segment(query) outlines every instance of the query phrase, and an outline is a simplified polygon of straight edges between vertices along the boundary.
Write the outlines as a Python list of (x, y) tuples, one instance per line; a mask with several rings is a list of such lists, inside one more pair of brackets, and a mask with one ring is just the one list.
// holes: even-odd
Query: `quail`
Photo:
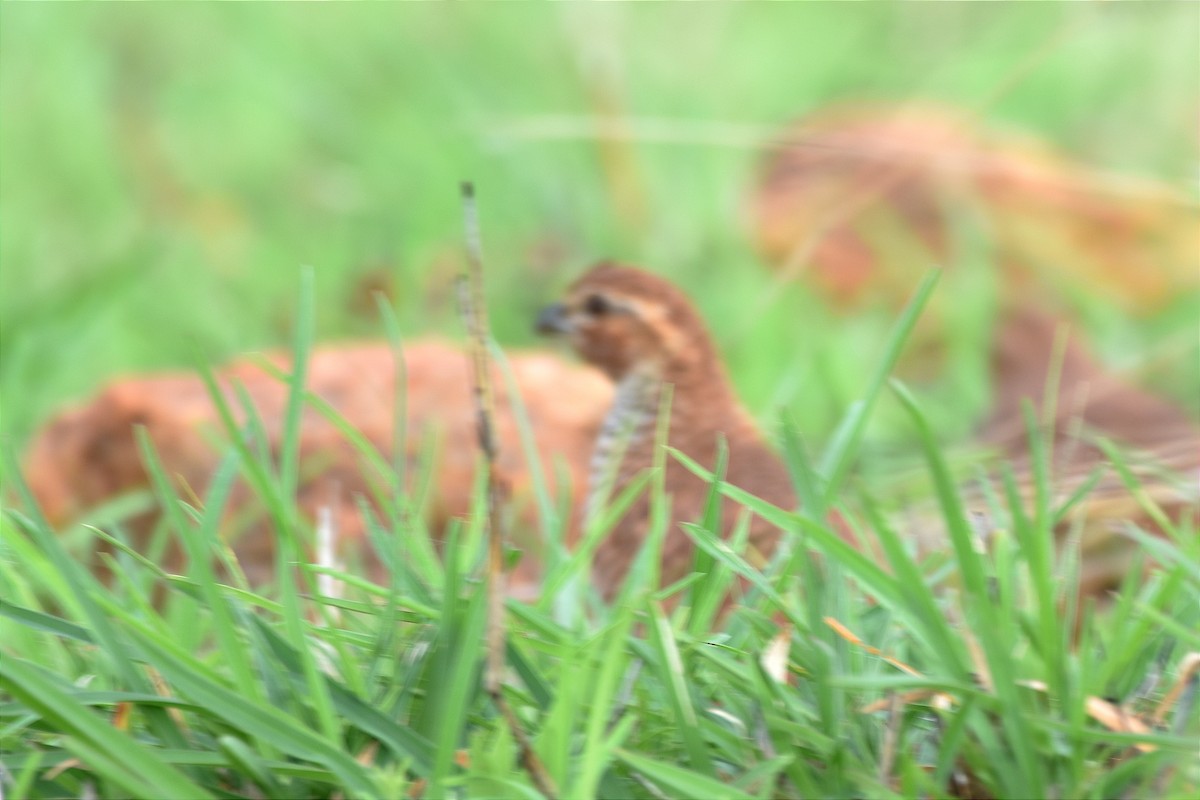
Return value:
[[(562, 300), (543, 309), (536, 320), (538, 332), (564, 338), (583, 360), (602, 371), (615, 384), (615, 395), (596, 440), (582, 515), (593, 514), (606, 495), (614, 498), (634, 477), (654, 464), (658, 414), (665, 387), (672, 386), (667, 423), (667, 444), (709, 469), (714, 467), (722, 437), (728, 450), (725, 480), (779, 507), (791, 507), (796, 502), (788, 470), (768, 445), (736, 395), (705, 322), (682, 291), (663, 278), (637, 268), (601, 262), (573, 283)], [(670, 456), (665, 461), (664, 487), (670, 498), (671, 519), (663, 544), (661, 586), (685, 577), (693, 564), (693, 542), (679, 524), (701, 518), (710, 486)], [(644, 492), (618, 521), (598, 547), (593, 564), (593, 580), (603, 596), (612, 599), (646, 538), (651, 500)], [(778, 529), (756, 516), (750, 523), (749, 543), (762, 557), (771, 555), (779, 535)], [(732, 530), (742, 509), (728, 501), (723, 505), (722, 534)]]
[[(160, 373), (116, 380), (85, 403), (59, 413), (35, 434), (25, 460), (25, 473), (32, 492), (52, 525), (64, 525), (87, 517), (89, 510), (124, 494), (148, 488), (149, 480), (134, 435), (134, 425), (143, 425), (165, 469), (185, 497), (204, 497), (222, 454), (219, 418), (203, 381), (186, 373)], [(406, 474), (413, 498), (421, 498), (431, 535), (437, 537), (450, 519), (470, 513), (478, 460), (467, 358), (458, 346), (434, 339), (422, 339), (405, 347)], [(537, 449), (551, 493), (582, 493), (591, 445), (613, 393), (608, 382), (593, 369), (570, 364), (548, 352), (517, 351), (508, 358), (530, 424), (537, 432)], [(360, 568), (375, 581), (387, 581), (386, 569), (368, 544), (358, 497), (372, 499), (373, 470), (335, 426), (309, 406), (302, 415), (299, 437), (300, 474), (296, 502), (305, 515), (314, 517), (319, 507), (330, 506), (348, 569)], [(307, 385), (387, 459), (392, 447), (396, 364), (387, 344), (361, 343), (317, 347), (309, 358)], [(274, 576), (274, 535), (249, 485), (238, 480), (227, 502), (223, 528), (251, 585), (267, 584)], [(215, 376), (241, 425), (247, 420), (233, 387), (239, 383), (259, 419), (267, 450), (280, 451), (288, 396), (287, 384), (267, 374), (258, 363), (241, 359), (216, 370)], [(504, 469), (511, 483), (522, 531), (535, 528), (531, 469), (523, 453), (516, 418), (503, 375), (497, 369), (498, 427)], [(143, 550), (150, 541), (159, 514), (153, 510), (125, 523), (135, 547)], [(536, 594), (537, 553), (530, 553), (511, 583), (518, 596)], [(172, 541), (162, 555), (162, 567), (173, 572), (184, 568), (183, 552)], [(290, 371), (291, 358), (283, 352), (265, 356), (276, 369)], [(104, 564), (94, 560), (95, 573), (105, 576)], [(428, 492), (417, 490), (428, 476)]]
[(803, 270), (804, 280), (834, 302), (854, 308), (871, 301), (907, 296), (914, 273), (936, 263), (961, 271), (975, 262), (974, 250), (963, 251), (961, 231), (979, 229), (987, 232), (986, 253), (995, 261), (999, 295), (1022, 303), (1037, 295), (1059, 295), (1065, 287), (1081, 287), (1132, 313), (1152, 312), (1176, 300), (1181, 290), (1195, 291), (1199, 284), (1200, 226), (1195, 225), (1196, 202), (1169, 185), (1136, 176), (1101, 173), (1031, 135), (985, 125), (953, 107), (919, 103), (837, 104), (814, 110), (784, 129), (762, 152), (756, 180), (747, 198), (746, 211), (760, 253), (768, 264)]
[[(921, 104), (854, 104), (819, 109), (786, 130), (765, 150), (746, 206), (763, 259), (799, 276), (832, 306), (850, 310), (907, 296), (917, 275), (931, 264), (946, 264), (948, 277), (964, 287), (979, 281), (976, 252), (987, 252), (994, 266), (980, 295), (995, 305), (996, 318), (989, 348), (992, 408), (977, 437), (1009, 463), (1023, 496), (1032, 497), (1036, 472), (1022, 406), (1029, 401), (1043, 424), (1050, 489), (1067, 512), (1056, 529), (1064, 542), (1080, 539), (1081, 592), (1100, 595), (1122, 581), (1140, 545), (1125, 534), (1131, 523), (1151, 532), (1162, 532), (1161, 520), (1193, 526), (1200, 511), (1200, 432), (1194, 403), (1184, 405), (1143, 390), (1090, 354), (1075, 309), (1079, 295), (1098, 297), (1132, 314), (1154, 313), (1196, 292), (1200, 229), (1194, 223), (1195, 203), (1167, 186), (1129, 176), (1102, 175), (1030, 137), (987, 129), (950, 108)], [(962, 295), (943, 290), (925, 311), (907, 349), (921, 360), (901, 367), (927, 376), (939, 353), (947, 353), (951, 303), (958, 315)], [(1132, 492), (1096, 440), (1108, 438), (1122, 450), (1141, 487)], [(986, 250), (963, 249), (953, 233), (983, 223), (988, 234)], [(909, 537), (939, 550), (947, 544), (938, 526), (922, 524), (907, 532)], [(1078, 502), (1066, 503), (1087, 481), (1096, 483)], [(968, 488), (967, 498), (980, 512), (988, 506)]]

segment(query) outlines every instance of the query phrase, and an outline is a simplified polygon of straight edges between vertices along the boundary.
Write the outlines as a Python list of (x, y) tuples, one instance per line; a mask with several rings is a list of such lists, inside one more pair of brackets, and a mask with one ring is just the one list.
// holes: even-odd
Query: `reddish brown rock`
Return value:
[[(144, 425), (166, 469), (184, 498), (203, 498), (227, 439), (202, 379), (189, 374), (162, 374), (115, 381), (91, 400), (56, 417), (34, 438), (26, 463), (27, 478), (46, 515), (56, 525), (68, 524), (101, 503), (149, 484), (134, 438), (134, 425)], [(457, 345), (423, 340), (405, 347), (405, 464), (410, 488), (428, 477), (427, 520), (436, 536), (450, 518), (468, 514), (478, 453), (467, 359)], [(581, 493), (592, 444), (613, 391), (599, 373), (541, 352), (515, 354), (509, 359), (533, 429), (542, 466), (552, 491)], [(331, 422), (310, 406), (304, 409), (301, 423), (298, 504), (310, 520), (321, 504), (331, 504), (339, 531), (343, 560), (382, 580), (383, 570), (368, 542), (355, 497), (373, 497), (372, 484), (386, 486)], [(396, 371), (390, 348), (376, 343), (319, 347), (310, 358), (307, 385), (391, 462)], [(233, 386), (240, 384), (255, 408), (273, 458), (278, 458), (287, 404), (288, 386), (249, 359), (219, 370), (218, 380), (241, 425), (247, 421)], [(271, 579), (275, 538), (262, 506), (241, 480), (231, 496), (225, 529), (251, 583), (261, 584)], [(517, 422), (502, 376), (497, 369), (498, 429), (503, 469), (510, 481), (517, 522), (513, 537), (529, 548), (537, 545), (530, 470), (519, 440)], [(150, 513), (132, 522), (135, 545), (145, 546), (157, 515)], [(170, 548), (163, 566), (177, 572), (184, 565), (178, 548)], [(291, 359), (276, 352), (265, 359), (285, 371)], [(426, 450), (434, 456), (431, 464), (419, 464)], [(564, 474), (571, 485), (558, 485), (557, 474)], [(529, 580), (528, 568), (517, 579)]]

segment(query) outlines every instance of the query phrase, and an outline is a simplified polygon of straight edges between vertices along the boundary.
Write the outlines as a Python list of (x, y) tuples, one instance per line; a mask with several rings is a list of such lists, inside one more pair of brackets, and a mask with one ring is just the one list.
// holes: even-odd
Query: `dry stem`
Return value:
[(503, 566), (503, 547), (507, 536), (501, 511), (507, 490), (498, 465), (498, 448), (495, 431), (496, 408), (488, 351), (488, 327), (483, 288), (483, 266), (482, 249), (473, 184), (464, 181), (461, 188), (464, 207), (466, 246), (470, 271), (459, 278), (459, 304), (468, 332), (468, 346), (473, 368), (473, 391), (476, 407), (478, 437), (486, 468), (486, 532), (489, 554), (487, 571), (488, 599), (486, 634), (486, 653), (485, 688), (508, 725), (521, 750), (521, 760), (538, 790), (548, 798), (557, 795), (552, 780), (537, 756), (517, 717), (506, 701), (502, 688), (505, 646), (504, 621), (506, 582)]

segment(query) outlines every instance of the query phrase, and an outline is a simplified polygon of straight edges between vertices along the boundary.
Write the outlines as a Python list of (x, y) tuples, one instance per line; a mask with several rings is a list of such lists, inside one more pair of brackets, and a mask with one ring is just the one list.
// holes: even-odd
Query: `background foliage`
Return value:
[[(114, 373), (188, 364), (197, 343), (212, 360), (287, 341), (301, 264), (317, 270), (319, 339), (380, 334), (378, 315), (363, 297), (373, 285), (390, 285), (406, 335), (457, 330), (447, 286), (459, 259), (457, 182), (469, 176), (480, 186), (496, 337), (504, 344), (529, 344), (534, 309), (582, 267), (600, 257), (628, 258), (688, 283), (715, 330), (752, 409), (791, 405), (806, 433), (820, 436), (863, 383), (862, 349), (881, 336), (875, 315), (831, 319), (801, 286), (790, 287), (748, 326), (745, 311), (765, 293), (769, 277), (751, 248), (742, 213), (759, 142), (786, 121), (834, 101), (852, 99), (939, 100), (977, 112), (985, 124), (1032, 130), (1099, 169), (1152, 176), (1194, 194), (1200, 82), (1195, 66), (1198, 15), (1192, 6), (980, 6), (782, 5), (510, 7), (6, 7), (3, 39), (1, 159), (0, 385), (6, 429), (19, 443), (55, 404), (81, 396)], [(610, 111), (655, 124), (654, 137), (632, 145), (634, 187), (620, 187), (593, 139), (561, 127)], [(1133, 363), (1181, 324), (1131, 326), (1117, 317), (1093, 314), (1101, 347), (1116, 363)], [(1150, 378), (1194, 402), (1196, 359), (1183, 353)], [(779, 375), (820, 362), (829, 390), (814, 393)]]

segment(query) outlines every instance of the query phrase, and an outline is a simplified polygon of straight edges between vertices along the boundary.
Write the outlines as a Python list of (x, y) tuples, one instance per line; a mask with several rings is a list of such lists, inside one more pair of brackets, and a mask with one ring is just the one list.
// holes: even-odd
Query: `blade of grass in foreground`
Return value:
[(156, 668), (179, 695), (206, 710), (206, 714), (275, 747), (281, 752), (322, 764), (338, 777), (344, 787), (356, 796), (375, 797), (378, 792), (366, 769), (345, 752), (340, 741), (331, 742), (312, 730), (300, 720), (284, 713), (269, 703), (252, 703), (244, 696), (215, 679), (205, 667), (188, 654), (177, 652), (169, 643), (158, 641), (154, 636), (137, 628), (137, 621), (130, 620), (129, 629), (138, 649), (142, 650), (145, 660)]
[[(213, 554), (209, 550), (204, 534), (195, 530), (185, 522), (178, 506), (180, 501), (171, 487), (162, 464), (144, 425), (135, 428), (135, 436), (140, 454), (164, 513), (174, 527), (188, 555), (190, 570), (200, 590), (204, 605), (212, 616), (213, 626), (221, 651), (237, 682), (256, 702), (263, 699), (242, 639), (237, 634), (226, 599), (217, 587), (212, 565)], [(222, 463), (213, 479), (208, 496), (208, 507), (204, 514), (204, 527), (214, 533), (220, 512), (228, 498), (237, 465), (234, 461), (227, 460)]]
[[(433, 759), (433, 745), (417, 732), (394, 721), (330, 678), (326, 678), (332, 701), (338, 714), (348, 723), (377, 738), (394, 752), (398, 758), (411, 758), (415, 773), (423, 776), (429, 773)], [(302, 691), (305, 687), (304, 678), (298, 656), (286, 641), (259, 617), (252, 617), (251, 621), (270, 648), (273, 655), (286, 670), (294, 688)]]
[[(932, 429), (912, 394), (898, 382), (892, 381), (893, 390), (913, 421), (933, 479), (936, 493), (962, 578), (964, 603), (966, 636), (975, 636), (983, 647), (992, 688), (1005, 710), (1000, 719), (1009, 746), (993, 753), (997, 760), (1006, 749), (1014, 755), (1016, 763), (1007, 768), (1002, 762), (994, 764), (995, 773), (1006, 794), (1013, 796), (1041, 797), (1046, 795), (1046, 762), (1038, 757), (1036, 748), (1039, 738), (1031, 721), (1037, 711), (1029, 707), (1028, 693), (1019, 692), (1019, 678), (1012, 654), (1013, 643), (1001, 640), (995, 605), (989, 595), (990, 582), (982, 556), (975, 546), (974, 535), (969, 527), (958, 489), (945, 460), (937, 446)], [(978, 733), (986, 723), (981, 723), (974, 728)]]
[[(299, 510), (296, 506), (300, 428), (300, 418), (304, 408), (305, 388), (308, 360), (312, 345), (315, 307), (313, 270), (307, 266), (301, 273), (301, 288), (289, 384), (288, 400), (284, 423), (279, 470), (279, 491), (288, 512), (273, 518), (277, 534), (276, 578), (281, 596), (282, 614), (286, 634), (299, 656), (308, 690), (308, 698), (312, 702), (321, 731), (329, 742), (338, 742), (340, 729), (325, 682), (304, 632), (304, 622), (296, 580), (298, 576), (308, 584), (306, 572), (293, 570), (293, 565), (304, 560), (299, 534)], [(304, 590), (313, 594), (313, 586), (307, 585)]]
[[(69, 577), (68, 583), (74, 600), (83, 613), (105, 659), (110, 663), (122, 683), (130, 689), (148, 692), (152, 690), (150, 683), (129, 655), (127, 645), (96, 598), (104, 595), (97, 580), (68, 554), (46, 520), (20, 472), (10, 450), (5, 447), (3, 452), (6, 470), (32, 517), (27, 532), (50, 559), (59, 573)], [(181, 733), (161, 709), (151, 708), (146, 713), (150, 728), (169, 745), (182, 748), (186, 745)]]
[(864, 508), (880, 543), (896, 576), (896, 585), (903, 599), (903, 607), (892, 607), (913, 626), (915, 634), (921, 637), (931, 657), (956, 681), (969, 681), (970, 670), (965, 662), (961, 639), (952, 628), (944, 612), (939, 606), (927, 582), (905, 548), (903, 541), (869, 498), (864, 498)]
[(885, 344), (884, 355), (877, 366), (861, 399), (855, 402), (838, 427), (820, 462), (819, 472), (825, 478), (824, 505), (828, 506), (837, 494), (848, 471), (874, 406), (887, 384), (906, 342), (938, 280), (940, 272), (934, 270), (922, 280), (898, 319)]
[[(903, 603), (894, 578), (824, 524), (795, 513), (783, 510), (729, 483), (721, 482), (721, 491), (728, 498), (785, 531), (801, 528), (817, 547), (849, 568), (869, 590), (891, 603)], [(780, 602), (778, 594), (761, 573), (739, 557), (730, 558), (714, 553), (715, 558), (722, 559), (737, 573), (754, 583), (776, 601)], [(679, 451), (671, 449), (671, 455), (691, 472), (707, 482), (714, 480), (712, 473)], [(696, 543), (712, 552), (712, 548), (729, 549), (723, 541), (707, 541), (714, 538), (709, 531), (706, 538), (700, 535), (706, 532), (685, 523), (684, 528), (696, 534)], [(789, 615), (799, 628), (804, 628), (804, 622), (792, 611)]]
[(85, 628), (58, 617), (52, 616), (33, 609), (14, 605), (10, 602), (0, 603), (0, 615), (15, 621), (28, 628), (50, 634), (54, 636), (94, 645), (94, 639)]
[(633, 717), (624, 717), (610, 729), (613, 713), (622, 713), (613, 707), (621, 678), (632, 668), (628, 645), (628, 639), (634, 615), (631, 607), (616, 607), (616, 618), (606, 634), (593, 637), (591, 648), (597, 653), (599, 664), (593, 689), (586, 703), (587, 718), (584, 729), (583, 747), (578, 759), (578, 778), (563, 796), (593, 797), (615, 747), (620, 745), (628, 730), (627, 721)]
[(57, 732), (64, 733), (63, 746), (103, 777), (135, 796), (189, 799), (213, 796), (177, 769), (159, 758), (152, 749), (141, 745), (49, 682), (24, 660), (9, 656), (0, 660), (0, 685), (10, 694), (54, 726)]
[[(692, 636), (698, 636), (709, 629), (724, 597), (728, 582), (717, 574), (718, 564), (704, 549), (696, 548), (693, 557), (693, 572), (707, 577), (692, 586), (690, 593), (688, 631)], [(717, 440), (717, 452), (713, 469), (714, 479), (710, 482), (700, 526), (716, 533), (721, 528), (723, 497), (720, 491), (720, 483), (724, 480), (728, 459), (728, 447), (725, 438), (722, 434)]]
[(695, 798), (707, 798), (711, 800), (752, 800), (753, 796), (731, 785), (678, 766), (653, 759), (622, 749), (617, 749), (617, 757), (650, 781), (668, 791), (672, 795)]
[[(422, 732), (434, 743), (434, 757), (429, 783), (435, 792), (444, 793), (454, 770), (454, 758), (463, 737), (469, 711), (481, 688), (480, 675), (483, 663), (482, 641), (486, 622), (487, 591), (478, 585), (472, 586), (468, 597), (463, 591), (479, 548), (465, 554), (464, 540), (472, 538), (469, 533), (460, 536), (458, 528), (452, 528), (444, 553), (444, 594), (437, 636), (427, 663), (424, 679), (428, 692), (420, 724)], [(481, 513), (472, 513), (469, 524), (478, 529), (484, 519)], [(480, 493), (476, 492), (476, 501), (480, 503)]]
[[(398, 531), (411, 532), (405, 538), (406, 554), (414, 561), (413, 565), (426, 581), (436, 586), (441, 574), (441, 569), (427, 532), (418, 530), (421, 526), (419, 499), (424, 492), (415, 488), (407, 490), (397, 482), (394, 472), (372, 442), (360, 431), (356, 429), (326, 400), (314, 392), (305, 389), (305, 403), (336, 428), (365, 464), (362, 473), (367, 481), (373, 497)], [(269, 375), (286, 383), (291, 383), (288, 374), (272, 363), (262, 360), (256, 365)], [(386, 562), (392, 558), (392, 553), (379, 546), (379, 556)], [(430, 454), (426, 453), (418, 460), (418, 464), (431, 464)], [(426, 469), (426, 479), (433, 479), (432, 470)], [(409, 477), (415, 482), (420, 475), (419, 471)], [(424, 448), (432, 452), (433, 447)]]
[[(1036, 422), (1032, 405), (1026, 400), (1022, 409), (1027, 432), (1032, 468), (1030, 478), (1033, 482), (1033, 515), (1023, 514), (1009, 475), (1006, 474), (1006, 490), (1013, 518), (1013, 530), (1024, 554), (1035, 595), (1037, 623), (1037, 642), (1047, 669), (1047, 681), (1054, 696), (1064, 699), (1068, 690), (1065, 666), (1065, 655), (1068, 648), (1071, 626), (1064, 623), (1054, 583), (1056, 534), (1052, 526), (1053, 513), (1050, 506), (1052, 493), (1051, 478), (1053, 430), (1042, 432)], [(1046, 402), (1056, 402), (1055, 395), (1051, 395)]]
[[(516, 424), (522, 453), (529, 472), (532, 489), (543, 531), (543, 541), (548, 551), (544, 555), (548, 570), (566, 557), (565, 528), (556, 508), (549, 490), (545, 472), (537, 447), (533, 427), (513, 369), (502, 349), (489, 339), (491, 357), (503, 375), (506, 396)], [(578, 494), (582, 487), (572, 487)]]
[(656, 662), (661, 671), (658, 679), (667, 690), (668, 699), (677, 728), (680, 732), (692, 768), (710, 777), (715, 777), (715, 770), (702, 735), (696, 713), (692, 703), (677, 642), (668, 620), (659, 604), (651, 602), (646, 605), (650, 619), (650, 639), (658, 656)]
[(574, 586), (580, 573), (590, 568), (594, 554), (608, 532), (646, 490), (653, 476), (650, 471), (640, 473), (623, 486), (616, 499), (605, 505), (600, 515), (589, 524), (568, 560), (560, 565), (557, 571), (544, 577), (540, 604), (543, 610), (554, 610), (558, 623), (574, 625), (578, 623), (579, 602), (573, 603), (572, 612), (565, 620), (557, 618), (559, 594)]
[[(375, 298), (393, 359), (394, 373), (392, 418), (393, 425), (392, 448), (392, 473), (386, 477), (391, 478), (393, 499), (398, 510), (400, 495), (406, 486), (408, 433), (407, 426), (407, 399), (408, 373), (399, 321), (387, 299), (382, 293), (376, 293)], [(401, 521), (398, 514), (391, 522), (398, 528)]]

